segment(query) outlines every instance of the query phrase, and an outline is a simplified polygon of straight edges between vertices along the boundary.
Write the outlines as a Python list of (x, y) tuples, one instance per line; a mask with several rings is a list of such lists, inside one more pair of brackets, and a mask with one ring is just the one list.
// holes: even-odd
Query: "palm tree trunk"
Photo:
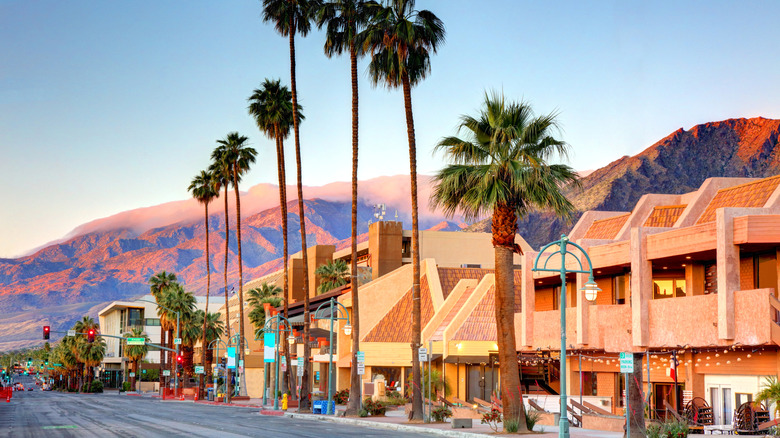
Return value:
[[(165, 379), (163, 375), (162, 370), (166, 369), (166, 365), (167, 361), (166, 362), (167, 352), (164, 350), (160, 350), (160, 371), (158, 376), (159, 386), (160, 392), (165, 386)], [(162, 327), (161, 334), (160, 345), (166, 345), (166, 339), (167, 331)]]
[(358, 416), (360, 410), (362, 391), (360, 377), (357, 373), (357, 354), (359, 350), (360, 333), (359, 328), (359, 303), (357, 265), (357, 218), (358, 184), (357, 176), (358, 168), (358, 93), (357, 56), (353, 41), (350, 45), (350, 63), (352, 90), (352, 200), (351, 223), (351, 275), (352, 313), (352, 353), (350, 375), (350, 394), (346, 412), (346, 416)]
[(492, 220), (493, 243), (495, 254), (495, 308), (499, 361), (500, 367), (501, 395), (504, 413), (504, 430), (507, 431), (507, 423), (516, 422), (519, 431), (527, 431), (526, 421), (520, 385), (515, 339), (514, 318), (514, 280), (513, 269), (514, 241), (517, 223), (517, 217), (513, 208), (504, 204), (500, 204), (494, 208)]
[[(242, 259), (241, 234), (240, 199), (238, 185), (238, 177), (235, 164), (233, 167), (233, 184), (236, 201), (236, 221), (237, 243), (239, 274), (239, 313), (240, 311), (239, 324), (238, 361), (244, 357), (245, 340), (244, 333), (244, 310), (243, 287), (243, 266)], [(245, 374), (243, 371), (240, 376), (239, 386), (240, 396), (246, 396), (246, 379)]]
[(416, 144), (412, 108), (410, 80), (407, 74), (403, 74), (402, 79), (409, 148), (411, 187), (412, 213), (412, 250), (413, 280), (412, 295), (413, 299), (412, 320), (412, 337), (411, 342), (412, 354), (413, 390), (411, 420), (423, 421), (421, 385), (421, 372), (418, 351), (421, 344), (421, 312), (420, 279), (419, 240), (418, 215), (417, 177), (416, 154)]
[[(308, 396), (309, 396), (310, 356), (310, 346), (308, 341), (310, 332), (308, 263), (306, 237), (304, 205), (303, 197), (299, 132), (299, 121), (297, 115), (297, 97), (294, 36), (295, 36), (294, 18), (291, 14), (289, 38), (291, 67), (291, 84), (292, 106), (294, 114), (293, 121), (297, 175), (297, 183), (298, 201), (301, 237), (303, 272), (304, 312), (304, 369), (301, 388), (301, 398), (298, 411), (303, 412), (310, 411)], [(288, 362), (288, 370), (290, 369)]]
[[(283, 244), (283, 271), (284, 275), (283, 284), (283, 317), (288, 318), (289, 294), (288, 261), (288, 232), (287, 209), (286, 184), (286, 174), (284, 150), (282, 135), (278, 127), (275, 130), (275, 134), (277, 150), (277, 166), (278, 180), (280, 195), (280, 204), (282, 224)], [(282, 341), (282, 352), (287, 357), (291, 356), (287, 352), (287, 344)], [(289, 388), (289, 382), (285, 381), (284, 387)]]
[[(202, 342), (201, 340), (202, 347), (201, 362), (204, 366), (204, 373), (205, 373), (205, 363), (206, 351), (208, 347), (206, 336), (206, 332), (208, 317), (208, 313), (210, 290), (210, 268), (209, 245), (209, 227), (208, 204), (208, 200), (205, 204), (205, 218), (206, 240), (206, 256), (207, 278), (207, 292), (202, 333)], [(204, 378), (206, 374), (201, 374), (199, 380), (199, 398), (203, 400), (205, 391), (204, 382)]]
[(132, 378), (132, 382), (131, 386), (133, 391), (137, 391), (136, 382), (139, 376), (138, 364), (139, 360), (137, 359), (133, 361), (133, 368), (135, 376)]
[[(229, 341), (231, 336), (230, 325), (229, 300), (228, 293), (227, 273), (228, 269), (229, 237), (229, 223), (228, 194), (228, 185), (226, 181), (225, 186), (225, 197), (224, 201), (225, 207), (225, 250), (224, 275), (224, 289), (226, 314), (225, 325), (227, 338)], [(229, 398), (230, 390), (230, 384), (231, 382), (229, 370), (226, 370), (226, 377), (225, 382), (226, 394)]]

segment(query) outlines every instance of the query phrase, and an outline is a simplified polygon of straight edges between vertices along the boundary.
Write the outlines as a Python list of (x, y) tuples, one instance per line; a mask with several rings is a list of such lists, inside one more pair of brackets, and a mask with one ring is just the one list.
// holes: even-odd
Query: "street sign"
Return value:
[(363, 362), (358, 362), (357, 367), (357, 374), (360, 375), (364, 375), (365, 373), (365, 366)]
[(365, 362), (365, 352), (359, 351), (356, 354), (358, 364), (359, 363)]
[(275, 346), (275, 333), (264, 333), (264, 363), (271, 363), (275, 362), (275, 355), (276, 351)]
[(234, 369), (236, 368), (236, 347), (228, 347), (227, 350), (227, 368)]
[(141, 372), (142, 374), (146, 374), (147, 370), (146, 369), (142, 369)]
[(297, 366), (296, 371), (297, 369), (297, 376), (302, 377), (304, 372), (304, 370), (303, 357), (299, 357), (298, 359), (297, 357)]
[(76, 330), (68, 330), (67, 335), (67, 336), (72, 337), (76, 336)]
[(620, 373), (633, 373), (634, 369), (633, 354), (629, 352), (620, 352)]
[(126, 344), (129, 345), (144, 345), (145, 343), (145, 338), (141, 337), (137, 338), (132, 337), (128, 337), (126, 340)]
[(198, 365), (194, 366), (194, 370), (195, 374), (204, 374), (204, 366), (196, 366)]
[(134, 378), (136, 374), (134, 372), (130, 372), (129, 375), (129, 377)]
[(180, 338), (174, 338), (174, 345), (181, 345), (182, 343), (182, 339)]
[(425, 362), (429, 359), (427, 359), (427, 354), (428, 352), (426, 348), (419, 348), (418, 353), (420, 363), (421, 362)]
[(170, 375), (170, 370), (163, 370), (162, 372), (164, 377), (169, 377)]

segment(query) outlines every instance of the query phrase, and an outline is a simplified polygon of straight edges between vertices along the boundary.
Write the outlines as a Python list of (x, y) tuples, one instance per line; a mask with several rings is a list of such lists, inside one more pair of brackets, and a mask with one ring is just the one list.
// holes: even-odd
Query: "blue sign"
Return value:
[(317, 371), (316, 370), (315, 381), (319, 381), (320, 379), (320, 373), (321, 372)]
[(227, 368), (234, 369), (236, 368), (236, 348), (234, 347), (228, 347), (227, 350)]
[(275, 362), (275, 333), (264, 333), (264, 363), (271, 363)]

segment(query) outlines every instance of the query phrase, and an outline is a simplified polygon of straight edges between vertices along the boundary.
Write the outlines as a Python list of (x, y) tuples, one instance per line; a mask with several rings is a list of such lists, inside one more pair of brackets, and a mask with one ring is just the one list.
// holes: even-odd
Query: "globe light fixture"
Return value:
[(295, 336), (291, 334), (292, 335), (288, 336), (287, 340), (289, 344), (290, 345), (294, 345), (296, 341), (296, 340)]
[(602, 291), (594, 280), (593, 276), (591, 275), (588, 280), (581, 289), (582, 292), (584, 292), (586, 300), (590, 302), (594, 302), (596, 300), (598, 292)]
[(346, 336), (350, 336), (352, 332), (352, 326), (348, 324), (344, 326), (344, 333)]

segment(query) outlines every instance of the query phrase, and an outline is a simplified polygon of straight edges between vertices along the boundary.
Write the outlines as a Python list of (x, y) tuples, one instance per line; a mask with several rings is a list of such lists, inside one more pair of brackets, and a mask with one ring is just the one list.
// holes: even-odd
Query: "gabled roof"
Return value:
[(485, 275), (495, 272), (491, 269), (471, 268), (450, 268), (438, 267), (439, 278), (444, 299), (446, 299), (461, 279), (468, 279), (481, 280)]
[[(497, 341), (495, 309), (495, 285), (491, 284), (489, 288), (483, 297), (473, 308), (466, 319), (462, 323), (450, 340), (477, 341)], [(515, 293), (514, 312), (518, 314), (521, 310), (521, 274), (519, 270), (515, 270), (514, 275), (514, 287)]]
[(752, 182), (722, 189), (717, 192), (705, 210), (698, 219), (697, 224), (707, 223), (715, 221), (716, 210), (720, 208), (729, 207), (737, 207), (754, 208), (763, 207), (771, 195), (780, 184), (780, 175)]
[[(412, 334), (411, 328), (412, 314), (412, 288), (409, 288), (407, 292), (391, 309), (382, 319), (365, 337), (362, 342), (411, 342)], [(434, 310), (427, 275), (424, 275), (421, 279), (420, 293), (421, 297), (421, 328), (427, 324), (434, 315)]]
[(672, 227), (688, 205), (679, 205), (656, 206), (643, 225), (646, 227)]
[(586, 239), (614, 239), (617, 234), (628, 219), (631, 213), (625, 213), (625, 214), (612, 217), (605, 219), (597, 220), (593, 222), (587, 231), (584, 237)]

